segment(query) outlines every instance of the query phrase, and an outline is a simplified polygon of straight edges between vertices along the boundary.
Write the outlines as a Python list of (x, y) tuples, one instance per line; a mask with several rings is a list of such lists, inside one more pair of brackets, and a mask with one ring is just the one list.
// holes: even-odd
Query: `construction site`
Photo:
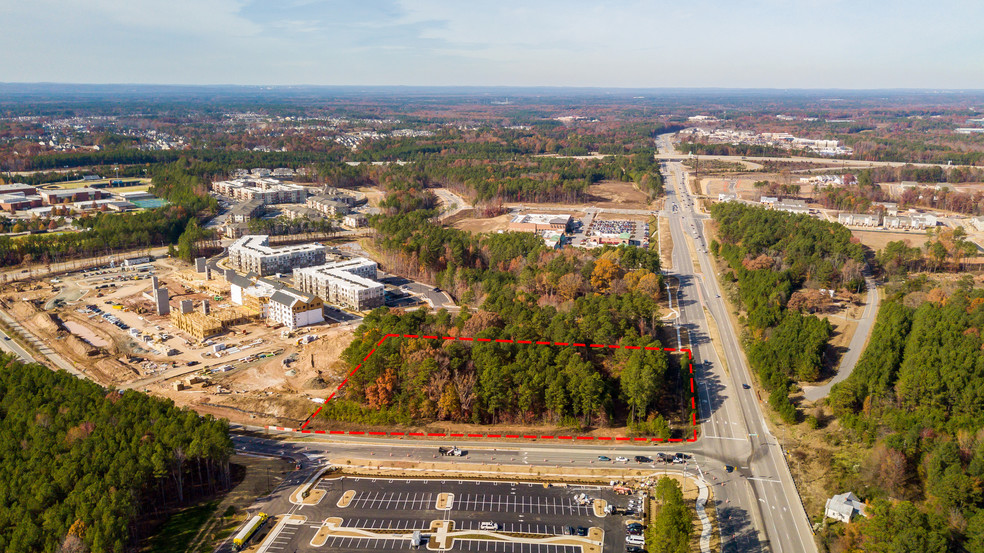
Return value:
[(344, 323), (332, 320), (292, 329), (263, 317), (259, 303), (238, 305), (230, 299), (230, 283), (220, 274), (168, 258), (127, 266), (122, 264), (68, 274), (48, 281), (16, 282), (5, 287), (0, 297), (0, 307), (6, 314), (3, 330), (40, 360), (53, 353), (92, 380), (109, 387), (142, 390), (213, 415), (251, 424), (282, 424), (295, 422), (309, 415), (312, 398), (324, 397), (324, 389), (336, 387), (347, 371), (339, 359), (359, 319)]

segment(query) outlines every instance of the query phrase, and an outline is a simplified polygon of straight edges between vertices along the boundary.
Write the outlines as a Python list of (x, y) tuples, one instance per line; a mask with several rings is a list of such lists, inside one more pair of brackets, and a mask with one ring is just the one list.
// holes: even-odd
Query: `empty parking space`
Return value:
[(436, 493), (392, 493), (374, 492), (357, 494), (349, 506), (350, 508), (369, 509), (421, 510), (434, 508), (436, 500)]
[(342, 527), (349, 528), (395, 530), (422, 530), (430, 528), (430, 521), (435, 519), (432, 517), (428, 517), (415, 520), (404, 518), (395, 519), (391, 518), (363, 518), (347, 518), (343, 520)]
[(459, 551), (501, 553), (581, 553), (581, 547), (577, 546), (566, 546), (494, 541), (464, 540), (456, 540), (448, 551)]
[(331, 537), (322, 548), (328, 551), (361, 551), (359, 550), (393, 551), (405, 549), (411, 549), (410, 541), (406, 539), (376, 539), (345, 537)]
[(454, 511), (496, 512), (587, 516), (594, 514), (590, 505), (577, 505), (572, 498), (550, 497), (537, 497), (520, 495), (482, 494), (466, 494), (458, 496), (454, 506)]
[(293, 550), (291, 544), (296, 534), (303, 528), (299, 525), (293, 524), (285, 524), (276, 535), (267, 538), (266, 543), (268, 543), (267, 550), (275, 553), (289, 549)]

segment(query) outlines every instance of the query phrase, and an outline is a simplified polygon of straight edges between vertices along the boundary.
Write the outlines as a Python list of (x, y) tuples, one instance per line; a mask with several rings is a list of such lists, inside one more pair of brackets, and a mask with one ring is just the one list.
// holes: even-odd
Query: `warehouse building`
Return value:
[(302, 291), (319, 297), (328, 302), (360, 311), (371, 309), (384, 304), (384, 286), (375, 280), (377, 276), (377, 265), (374, 261), (364, 258), (354, 258), (346, 260), (313, 267), (295, 269), (293, 274), (295, 286)]
[(547, 230), (552, 230), (562, 232), (567, 232), (573, 220), (572, 216), (568, 214), (522, 214), (514, 217), (507, 226), (510, 231), (537, 232)]
[(264, 276), (280, 273), (288, 273), (297, 268), (323, 264), (325, 260), (325, 246), (318, 244), (293, 245), (276, 248), (269, 247), (269, 235), (247, 235), (236, 240), (229, 248), (229, 263), (238, 270), (245, 273), (253, 272), (260, 276)]

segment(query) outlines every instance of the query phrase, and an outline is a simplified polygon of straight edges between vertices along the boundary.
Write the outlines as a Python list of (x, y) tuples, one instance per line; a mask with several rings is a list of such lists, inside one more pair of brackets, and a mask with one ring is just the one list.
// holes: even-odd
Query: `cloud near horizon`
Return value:
[(411, 85), (794, 88), (984, 88), (984, 36), (978, 24), (984, 19), (984, 4), (942, 0), (931, 5), (912, 0), (857, 2), (834, 0), (645, 1), (513, 0), (463, 2), (439, 0), (167, 0), (39, 0), (0, 3), (0, 16), (7, 24), (0, 38), (0, 82), (314, 85)]

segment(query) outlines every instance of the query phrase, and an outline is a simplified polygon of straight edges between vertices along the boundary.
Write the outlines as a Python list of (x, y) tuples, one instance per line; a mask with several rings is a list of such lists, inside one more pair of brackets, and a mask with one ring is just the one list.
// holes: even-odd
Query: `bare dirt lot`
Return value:
[(611, 181), (603, 181), (588, 187), (588, 193), (592, 198), (591, 203), (599, 207), (619, 207), (637, 209), (646, 209), (649, 205), (647, 194), (640, 190), (633, 182)]
[(859, 230), (851, 228), (852, 235), (860, 240), (862, 245), (866, 246), (876, 251), (882, 250), (889, 242), (898, 241), (902, 241), (907, 242), (909, 246), (921, 247), (927, 239), (926, 234), (922, 231), (895, 232), (870, 230)]
[(504, 230), (508, 227), (509, 220), (513, 217), (509, 214), (491, 218), (465, 218), (453, 224), (452, 227), (470, 232), (477, 233), (489, 233)]

